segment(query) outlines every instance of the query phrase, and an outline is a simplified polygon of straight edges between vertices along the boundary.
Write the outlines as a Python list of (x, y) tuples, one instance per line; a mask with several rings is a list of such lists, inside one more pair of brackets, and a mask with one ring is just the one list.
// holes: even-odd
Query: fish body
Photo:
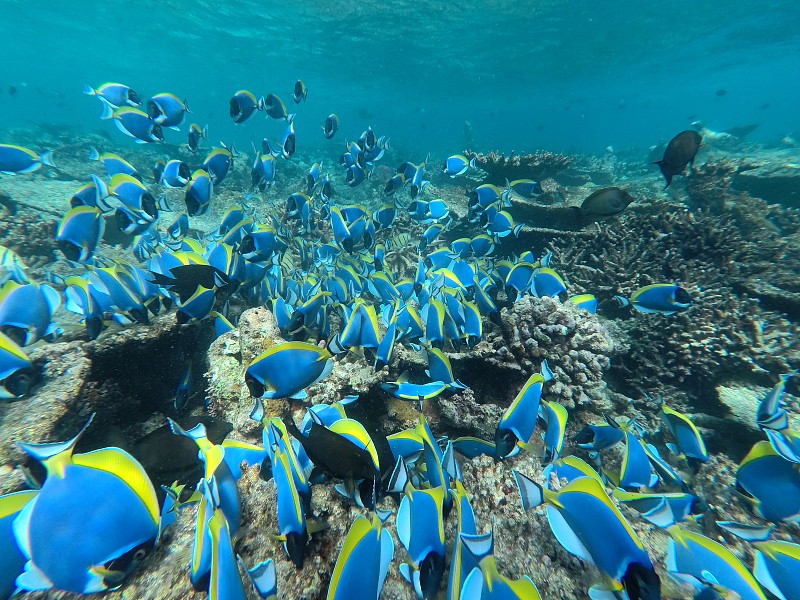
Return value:
[(113, 178), (114, 175), (122, 173), (140, 179), (140, 176), (135, 167), (121, 157), (116, 154), (107, 152), (101, 153), (95, 148), (91, 146), (88, 159), (100, 161), (104, 168), (109, 179)]
[(533, 434), (539, 409), (542, 391), (545, 380), (541, 374), (535, 373), (528, 380), (518, 393), (514, 400), (500, 419), (495, 434), (496, 456), (502, 458), (513, 456), (518, 453), (520, 448), (519, 444), (524, 444), (528, 442)]
[(586, 221), (594, 221), (603, 220), (617, 215), (623, 212), (634, 199), (627, 191), (617, 187), (608, 187), (597, 190), (587, 197), (581, 205), (581, 213)]
[(23, 571), (27, 559), (20, 550), (13, 531), (13, 522), (25, 506), (39, 493), (35, 490), (28, 490), (0, 496), (0, 598), (6, 600), (11, 598), (17, 588), (16, 579)]
[(417, 490), (408, 486), (397, 513), (396, 528), (398, 538), (408, 554), (411, 563), (402, 563), (400, 569), (401, 574), (414, 589), (418, 598), (433, 599), (437, 591), (445, 568), (445, 546), (443, 512), (444, 490), (439, 487), (423, 490)]
[(674, 176), (683, 173), (687, 165), (692, 165), (702, 142), (702, 136), (694, 130), (685, 130), (677, 135), (670, 141), (665, 150), (662, 160), (658, 161), (653, 164), (658, 164), (662, 174), (666, 180), (666, 184), (665, 188), (669, 186)]
[(32, 365), (27, 355), (11, 338), (0, 331), (0, 398), (12, 398), (20, 396), (27, 392), (30, 386), (30, 377), (26, 374)]
[(186, 113), (190, 112), (185, 100), (182, 100), (173, 94), (169, 93), (160, 93), (149, 99), (147, 103), (148, 114), (153, 121), (161, 126), (176, 129), (183, 123)]
[(67, 259), (75, 262), (86, 263), (90, 262), (104, 232), (105, 224), (101, 211), (97, 208), (86, 206), (79, 206), (67, 212), (60, 223), (56, 235), (57, 245)]
[(514, 192), (523, 197), (529, 199), (534, 197), (543, 193), (542, 185), (538, 182), (530, 179), (521, 179), (512, 181), (507, 184)]
[(332, 113), (326, 118), (324, 123), (322, 127), (324, 135), (327, 139), (332, 139), (338, 130), (339, 128), (339, 119), (336, 114)]
[(29, 173), (38, 170), (42, 165), (55, 166), (52, 159), (52, 152), (47, 151), (39, 155), (31, 150), (20, 146), (5, 144), (0, 144), (0, 173), (10, 174), (19, 173)]
[(261, 100), (261, 109), (265, 111), (268, 117), (278, 120), (284, 119), (290, 123), (295, 115), (289, 114), (283, 101), (277, 95), (269, 93)]
[(711, 581), (737, 593), (742, 600), (767, 600), (754, 577), (737, 557), (723, 545), (706, 537), (682, 528), (677, 524), (666, 529), (671, 537), (669, 544), (666, 563), (667, 571), (691, 576), (700, 581)]
[(215, 185), (219, 185), (227, 176), (234, 162), (234, 158), (237, 154), (235, 146), (228, 148), (223, 145), (222, 147), (216, 147), (212, 149), (205, 159), (202, 166), (211, 176)]
[(188, 165), (180, 160), (175, 159), (167, 162), (164, 167), (159, 179), (159, 183), (164, 186), (170, 188), (184, 188), (188, 182), (191, 176), (191, 171)]
[[(641, 541), (605, 492), (602, 483), (593, 477), (580, 477), (571, 481), (557, 492), (547, 490), (515, 470), (514, 475), (521, 493), (523, 508), (527, 511), (545, 502), (550, 527), (557, 540), (569, 552), (595, 565), (606, 578), (604, 587), (614, 593), (620, 594), (624, 588), (628, 588), (630, 597), (645, 600), (660, 600), (660, 580)], [(629, 592), (633, 586), (639, 591), (635, 596)]]
[(186, 188), (184, 199), (186, 206), (186, 211), (188, 216), (204, 215), (209, 209), (214, 187), (214, 182), (209, 172), (203, 169), (198, 169), (193, 172)]
[(308, 90), (303, 81), (299, 79), (294, 84), (293, 94), (293, 98), (294, 102), (299, 104), (302, 100), (303, 101), (307, 100)]
[(793, 598), (800, 598), (800, 580), (797, 575), (800, 568), (800, 544), (783, 541), (772, 540), (758, 542), (754, 544), (756, 551), (753, 572), (757, 580), (774, 595), (781, 600), (789, 600)]
[(118, 448), (106, 448), (83, 454), (73, 454), (73, 448), (85, 429), (67, 443), (35, 444), (19, 444), (25, 452), (43, 464), (48, 474), (37, 496), (27, 504), (14, 523), (14, 531), (23, 552), (29, 560), (17, 581), (18, 586), (27, 591), (57, 589), (85, 594), (115, 589), (154, 546), (159, 530), (159, 508), (154, 488), (143, 468), (133, 457)]
[(351, 526), (340, 550), (327, 592), (326, 600), (348, 600), (352, 598), (378, 599), (394, 554), (394, 544), (388, 531), (382, 527), (376, 514), (371, 521), (359, 515)]
[(58, 329), (56, 324), (52, 322), (53, 315), (61, 303), (60, 295), (51, 287), (45, 284), (40, 285), (33, 283), (21, 285), (9, 280), (0, 289), (0, 329), (7, 334), (11, 334), (20, 341), (23, 346), (29, 345), (42, 338), (55, 335)]
[(263, 99), (259, 100), (250, 92), (246, 90), (238, 90), (231, 98), (229, 102), (229, 114), (235, 124), (241, 124), (251, 117), (256, 110), (262, 110), (262, 103)]
[(665, 315), (671, 315), (688, 309), (692, 303), (692, 299), (686, 290), (676, 284), (654, 284), (637, 289), (628, 300), (621, 296), (615, 296), (616, 300), (623, 306), (632, 305), (638, 312), (649, 313), (657, 313)]
[(197, 152), (200, 143), (202, 139), (208, 140), (208, 126), (201, 127), (195, 123), (191, 123), (187, 136), (187, 144), (188, 148), (192, 153)]
[(800, 522), (800, 473), (794, 464), (786, 460), (774, 450), (768, 441), (760, 441), (754, 445), (739, 465), (736, 472), (736, 486), (744, 491), (751, 503), (756, 514), (767, 521), (776, 523), (784, 521)]
[(476, 168), (476, 157), (469, 159), (462, 155), (454, 155), (446, 158), (444, 165), (444, 173), (453, 178), (464, 174), (471, 168)]
[(124, 106), (112, 111), (109, 106), (110, 113), (109, 118), (113, 119), (115, 124), (120, 131), (126, 135), (135, 138), (137, 143), (149, 143), (163, 141), (164, 138), (161, 126), (157, 123), (146, 113), (136, 108), (128, 106)]
[(128, 86), (120, 83), (105, 83), (94, 89), (88, 85), (84, 85), (83, 93), (97, 97), (102, 101), (110, 105), (115, 108), (121, 107), (126, 105), (134, 107), (140, 106), (142, 103), (137, 93)]
[(327, 376), (333, 367), (332, 356), (327, 350), (302, 342), (287, 342), (273, 347), (254, 359), (246, 369), (246, 383), (252, 397), (279, 398), (291, 398), (300, 399), (305, 397), (304, 389)]

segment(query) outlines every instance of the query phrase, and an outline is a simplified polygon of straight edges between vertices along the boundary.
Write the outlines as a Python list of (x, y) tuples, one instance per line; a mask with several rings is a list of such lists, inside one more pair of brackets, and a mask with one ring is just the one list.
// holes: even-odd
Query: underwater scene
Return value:
[(800, 600), (800, 119), (800, 5), (791, 2), (667, 3), (478, 0), (468, 3), (358, 1), (353, 3), (160, 0), (46, 3), (4, 0), (0, 4), (0, 431), (0, 599), (71, 600), (88, 595), (118, 600), (389, 600), (678, 600)]

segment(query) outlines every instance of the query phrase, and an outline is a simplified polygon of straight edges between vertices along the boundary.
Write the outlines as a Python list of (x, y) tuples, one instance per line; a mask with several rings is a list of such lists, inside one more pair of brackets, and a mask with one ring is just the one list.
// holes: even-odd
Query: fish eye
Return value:
[(134, 560), (139, 561), (143, 559), (144, 559), (147, 554), (147, 551), (143, 548), (139, 548), (135, 553), (133, 557)]

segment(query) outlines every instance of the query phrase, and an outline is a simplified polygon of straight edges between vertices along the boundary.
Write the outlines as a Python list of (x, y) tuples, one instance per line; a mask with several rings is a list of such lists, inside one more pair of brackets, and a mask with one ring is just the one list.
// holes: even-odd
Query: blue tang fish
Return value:
[(736, 485), (746, 493), (746, 498), (751, 502), (754, 512), (760, 517), (771, 522), (791, 521), (796, 522), (800, 521), (800, 473), (794, 464), (786, 460), (775, 451), (768, 441), (760, 441), (754, 445), (742, 461), (736, 471)]
[(11, 335), (25, 346), (29, 345), (42, 338), (55, 336), (58, 332), (58, 327), (52, 320), (53, 314), (61, 304), (60, 295), (51, 287), (45, 284), (40, 285), (34, 283), (21, 285), (9, 280), (0, 289), (0, 327), (6, 334)]
[(333, 368), (332, 354), (327, 350), (304, 342), (288, 342), (273, 347), (254, 359), (247, 368), (245, 380), (251, 396), (274, 399), (281, 398), (302, 399), (306, 397), (304, 389), (325, 378)]
[(434, 598), (438, 590), (445, 567), (445, 543), (443, 513), (444, 490), (440, 487), (423, 490), (415, 490), (409, 483), (398, 510), (396, 521), (396, 529), (398, 538), (410, 557), (411, 563), (401, 563), (400, 573), (413, 588), (418, 598), (428, 600)]
[(196, 152), (199, 147), (200, 141), (204, 139), (208, 140), (208, 126), (201, 127), (193, 122), (190, 126), (187, 137), (187, 143), (188, 149), (192, 152)]
[(523, 509), (527, 511), (545, 503), (550, 527), (557, 540), (569, 552), (595, 565), (605, 577), (604, 584), (593, 586), (589, 594), (604, 592), (619, 593), (624, 589), (631, 600), (660, 600), (660, 580), (642, 543), (628, 523), (610, 499), (599, 481), (592, 477), (578, 477), (556, 492), (546, 490), (525, 475), (514, 470), (514, 475), (521, 494)]
[(454, 155), (446, 158), (444, 165), (444, 173), (453, 178), (457, 176), (462, 175), (467, 172), (469, 168), (476, 168), (476, 157), (469, 159), (462, 155)]
[(541, 374), (534, 373), (518, 393), (514, 400), (502, 416), (495, 432), (495, 439), (496, 455), (498, 459), (514, 456), (518, 453), (522, 444), (526, 444), (532, 436), (536, 423), (542, 391), (545, 380)]
[(14, 523), (15, 534), (22, 550), (29, 560), (16, 583), (27, 591), (57, 589), (85, 594), (115, 589), (154, 546), (159, 532), (159, 505), (153, 486), (141, 465), (120, 448), (106, 448), (83, 454), (73, 454), (74, 446), (91, 422), (92, 418), (76, 437), (65, 443), (19, 444), (25, 452), (43, 464), (47, 471), (47, 477), (38, 495), (26, 505)]
[(234, 553), (230, 530), (222, 509), (216, 508), (207, 524), (211, 549), (210, 576), (208, 595), (209, 600), (246, 600), (246, 596), (244, 591), (239, 573), (238, 564)]
[(147, 143), (163, 141), (164, 138), (161, 126), (151, 119), (148, 114), (136, 108), (125, 106), (114, 110), (109, 106), (105, 106), (106, 109), (101, 118), (106, 118), (113, 119), (115, 124), (120, 131), (126, 135), (135, 139), (136, 143)]
[(4, 144), (0, 144), (0, 173), (10, 174), (19, 173), (28, 173), (38, 170), (42, 165), (55, 166), (52, 159), (52, 152), (48, 151), (40, 155), (26, 148), (20, 146)]
[(673, 525), (666, 530), (671, 535), (666, 562), (667, 571), (691, 576), (700, 581), (710, 581), (736, 592), (742, 600), (767, 600), (755, 579), (742, 562), (729, 550), (719, 543), (699, 534), (686, 530), (677, 525)]
[(240, 124), (249, 119), (256, 110), (262, 110), (263, 99), (258, 99), (250, 92), (246, 90), (238, 90), (231, 98), (229, 102), (229, 113), (235, 124)]
[(240, 556), (237, 555), (237, 559), (240, 565), (246, 572), (256, 592), (261, 600), (278, 600), (277, 572), (273, 559), (268, 559), (247, 570)]
[(372, 521), (360, 516), (355, 519), (344, 541), (335, 565), (327, 593), (326, 600), (348, 600), (354, 598), (362, 598), (372, 600), (378, 600), (390, 565), (394, 554), (394, 543), (388, 531), (382, 527), (378, 516), (374, 515)]
[(631, 306), (641, 313), (658, 313), (666, 315), (671, 315), (688, 309), (692, 303), (692, 299), (686, 290), (676, 284), (653, 284), (641, 288), (635, 291), (629, 299), (619, 295), (614, 297), (621, 306)]
[(26, 559), (20, 550), (13, 531), (13, 523), (20, 511), (38, 494), (38, 490), (32, 490), (13, 493), (0, 496), (0, 599), (5, 600), (11, 598), (17, 588), (15, 580), (23, 571)]
[(676, 440), (676, 446), (669, 449), (674, 449), (676, 454), (682, 455), (691, 461), (698, 462), (708, 462), (709, 456), (704, 441), (700, 433), (696, 427), (686, 415), (668, 407), (662, 403), (661, 408), (661, 418), (667, 428)]
[(781, 600), (789, 600), (795, 598), (800, 598), (800, 556), (800, 545), (789, 542), (772, 540), (754, 543), (756, 551), (753, 572), (757, 580), (774, 595)]
[(96, 88), (84, 84), (83, 93), (88, 95), (95, 96), (105, 103), (117, 108), (127, 105), (135, 107), (141, 105), (142, 103), (137, 93), (127, 85), (112, 82), (103, 84)]
[(487, 600), (540, 600), (541, 596), (531, 579), (525, 576), (518, 580), (513, 580), (503, 576), (498, 571), (494, 554), (493, 537), (491, 533), (484, 536), (459, 536), (465, 548), (467, 553), (471, 555), (471, 564), (474, 565), (465, 578), (460, 594), (464, 599)]
[(60, 223), (56, 235), (56, 239), (59, 248), (67, 259), (74, 262), (89, 263), (92, 259), (95, 250), (104, 233), (105, 223), (102, 213), (99, 209), (87, 206), (79, 206), (67, 212)]
[(182, 100), (173, 94), (169, 93), (161, 93), (153, 96), (147, 103), (147, 111), (149, 116), (160, 126), (177, 130), (183, 122), (186, 113), (191, 112), (185, 100)]
[(203, 215), (208, 211), (210, 204), (214, 186), (213, 180), (209, 173), (203, 169), (197, 169), (192, 175), (186, 188), (185, 200), (188, 216)]

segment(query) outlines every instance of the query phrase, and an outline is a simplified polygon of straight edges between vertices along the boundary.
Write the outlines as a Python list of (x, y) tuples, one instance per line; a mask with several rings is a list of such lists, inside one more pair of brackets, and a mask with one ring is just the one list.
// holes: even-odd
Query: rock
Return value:
[(786, 162), (776, 164), (771, 162), (758, 168), (741, 172), (733, 179), (732, 188), (738, 191), (747, 192), (752, 195), (761, 198), (770, 203), (776, 203), (787, 207), (800, 208), (800, 169), (787, 166)]

